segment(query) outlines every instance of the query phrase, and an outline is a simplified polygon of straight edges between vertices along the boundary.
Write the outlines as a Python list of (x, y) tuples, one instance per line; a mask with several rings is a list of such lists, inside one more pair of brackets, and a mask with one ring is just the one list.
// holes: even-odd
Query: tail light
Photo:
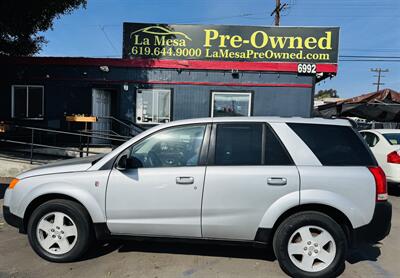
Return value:
[(368, 167), (370, 171), (373, 175), (375, 180), (376, 190), (376, 202), (385, 201), (388, 199), (387, 186), (386, 177), (384, 171), (378, 166), (374, 167)]
[(394, 151), (390, 153), (387, 156), (387, 162), (389, 163), (400, 164), (400, 158), (399, 151)]

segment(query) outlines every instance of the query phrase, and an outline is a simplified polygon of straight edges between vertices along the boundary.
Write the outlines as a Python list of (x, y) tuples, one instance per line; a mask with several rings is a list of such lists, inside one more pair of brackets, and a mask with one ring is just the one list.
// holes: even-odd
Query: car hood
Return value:
[(34, 176), (62, 173), (84, 171), (91, 167), (95, 162), (102, 158), (106, 154), (101, 154), (80, 158), (68, 159), (44, 165), (25, 172), (17, 176), (18, 179), (22, 179)]

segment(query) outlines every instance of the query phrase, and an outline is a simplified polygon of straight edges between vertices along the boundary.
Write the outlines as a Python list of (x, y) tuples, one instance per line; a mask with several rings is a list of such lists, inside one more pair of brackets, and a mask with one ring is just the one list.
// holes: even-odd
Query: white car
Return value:
[(344, 266), (348, 246), (358, 241), (377, 242), (390, 233), (392, 208), (388, 200), (385, 175), (362, 138), (353, 129), (347, 120), (252, 117), (221, 117), (178, 121), (157, 126), (138, 135), (103, 157), (91, 157), (63, 162), (35, 169), (20, 175), (9, 185), (5, 195), (3, 212), (6, 222), (27, 233), (31, 245), (38, 254), (49, 261), (64, 262), (79, 259), (86, 251), (91, 240), (112, 237), (148, 238), (223, 242), (258, 245), (271, 244), (282, 269), (291, 277), (337, 277)]
[(393, 183), (400, 183), (400, 129), (372, 129), (370, 130), (366, 130), (360, 131), (361, 134), (370, 148), (378, 162), (378, 163), (385, 173), (387, 178), (387, 181)]

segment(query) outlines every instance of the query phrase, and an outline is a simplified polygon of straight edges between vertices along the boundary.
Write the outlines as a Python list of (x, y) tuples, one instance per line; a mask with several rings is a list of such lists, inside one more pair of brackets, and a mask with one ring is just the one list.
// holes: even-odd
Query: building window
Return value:
[(235, 116), (251, 116), (251, 93), (233, 92), (212, 92), (212, 106), (211, 115), (212, 117)]
[(169, 122), (171, 119), (171, 90), (163, 89), (141, 89), (137, 91), (136, 114), (136, 122), (144, 124), (156, 124)]
[(43, 119), (44, 115), (44, 86), (28, 85), (13, 85), (12, 88), (12, 118), (35, 119)]

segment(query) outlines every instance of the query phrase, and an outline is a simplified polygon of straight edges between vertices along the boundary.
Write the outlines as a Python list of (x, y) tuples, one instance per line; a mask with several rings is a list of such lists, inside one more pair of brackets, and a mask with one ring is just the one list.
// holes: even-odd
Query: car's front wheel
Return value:
[(30, 218), (28, 224), (28, 236), (31, 246), (38, 255), (47, 260), (55, 262), (66, 262), (73, 261), (79, 258), (85, 253), (89, 246), (90, 242), (90, 223), (88, 215), (85, 209), (78, 203), (68, 200), (59, 199), (49, 201), (41, 205), (35, 209)]
[(345, 259), (347, 248), (347, 242), (345, 234), (341, 226), (330, 217), (322, 213), (321, 212), (301, 212), (291, 216), (281, 223), (274, 235), (273, 246), (275, 254), (282, 269), (289, 275), (293, 277), (337, 277), (344, 268)]

